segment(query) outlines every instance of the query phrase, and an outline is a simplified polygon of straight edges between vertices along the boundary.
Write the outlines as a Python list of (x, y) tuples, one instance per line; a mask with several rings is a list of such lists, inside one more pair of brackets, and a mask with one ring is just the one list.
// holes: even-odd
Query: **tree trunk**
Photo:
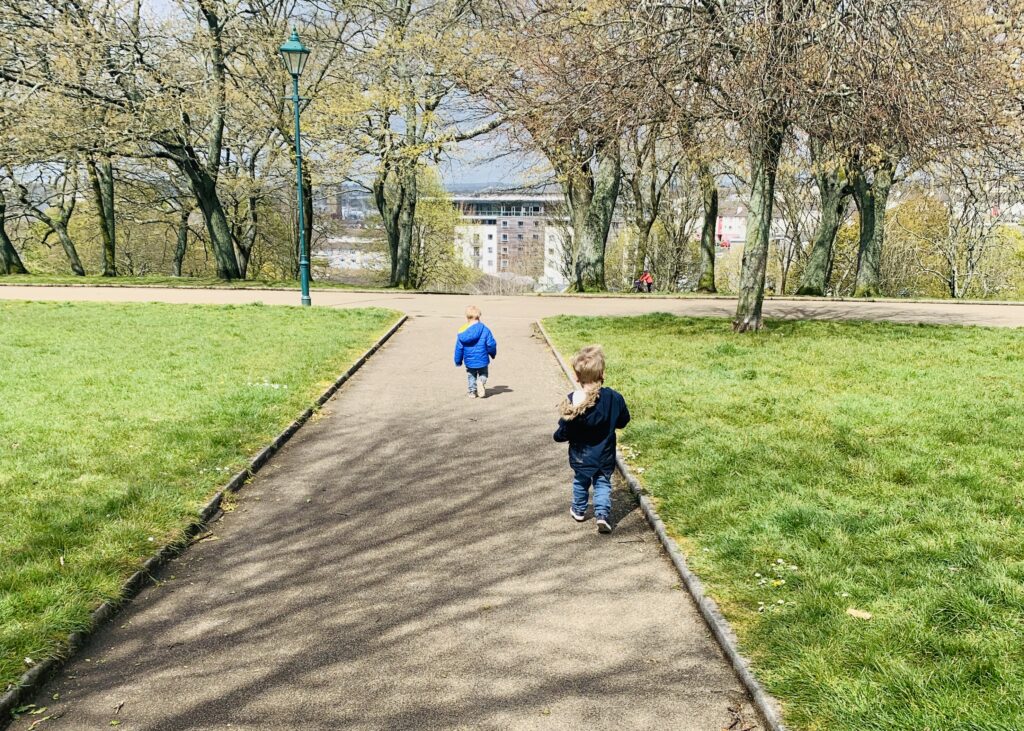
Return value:
[(68, 232), (67, 226), (62, 222), (54, 220), (51, 226), (52, 230), (56, 233), (59, 239), (67, 257), (72, 271), (76, 276), (85, 276), (85, 271), (80, 260), (77, 250)]
[(604, 259), (608, 236), (617, 200), (622, 176), (620, 155), (617, 145), (610, 150), (598, 152), (596, 158), (596, 171), (589, 163), (582, 166), (563, 186), (570, 211), (576, 257), (576, 290), (581, 292), (589, 290), (602, 291), (606, 289), (604, 268)]
[(397, 271), (398, 267), (399, 237), (399, 218), (405, 193), (400, 181), (389, 186), (389, 178), (393, 175), (392, 171), (388, 170), (381, 173), (376, 177), (372, 186), (373, 198), (378, 211), (381, 215), (387, 239), (390, 265), (389, 286), (393, 287), (398, 285)]
[(412, 287), (411, 270), (413, 243), (415, 231), (415, 215), (418, 191), (415, 166), (413, 169), (406, 171), (400, 183), (404, 191), (398, 213), (398, 244), (397, 259), (395, 267), (394, 286), (399, 286), (407, 289)]
[(762, 326), (762, 310), (773, 209), (775, 181), (783, 137), (782, 132), (775, 132), (758, 141), (753, 151), (751, 169), (751, 194), (747, 230), (741, 269), (739, 298), (733, 328), (737, 332), (758, 331)]
[(188, 225), (191, 209), (183, 207), (180, 213), (180, 217), (177, 232), (177, 242), (173, 262), (173, 276), (178, 277), (182, 276), (183, 261), (186, 255), (189, 229)]
[(0, 190), (0, 274), (4, 275), (17, 274), (27, 274), (28, 272), (6, 231), (6, 199)]
[(810, 254), (796, 294), (803, 296), (824, 296), (827, 291), (834, 255), (834, 244), (840, 226), (845, 216), (851, 190), (841, 178), (838, 168), (820, 172), (817, 176), (821, 202), (821, 215)]
[(216, 189), (216, 181), (202, 165), (191, 155), (187, 155), (174, 159), (175, 163), (187, 178), (203, 217), (209, 234), (216, 264), (217, 276), (222, 279), (231, 280), (240, 278), (240, 273), (235, 255), (231, 230)]
[(116, 231), (114, 215), (113, 180), (113, 168), (109, 158), (103, 162), (102, 166), (98, 166), (94, 160), (88, 159), (86, 163), (87, 170), (94, 196), (97, 220), (101, 235), (103, 259), (102, 276), (109, 277), (117, 276), (116, 265)]
[[(308, 165), (304, 165), (302, 172), (303, 206), (303, 219), (305, 231), (305, 238), (307, 249), (307, 254), (311, 261), (314, 241), (313, 237), (314, 215), (313, 187), (310, 168)], [(312, 270), (309, 275), (312, 276)]]
[(717, 225), (719, 201), (717, 182), (711, 172), (706, 166), (702, 166), (700, 172), (700, 184), (702, 193), (704, 217), (701, 235), (700, 247), (701, 251), (701, 267), (696, 292), (713, 293), (717, 292), (715, 280), (715, 257), (716, 251), (715, 230)]
[(861, 226), (858, 254), (858, 265), (854, 297), (873, 297), (881, 294), (881, 255), (884, 238), (884, 229), (886, 208), (889, 195), (893, 182), (893, 171), (891, 163), (885, 161), (876, 167), (873, 180), (869, 185), (860, 170), (855, 177), (855, 195), (860, 214)]

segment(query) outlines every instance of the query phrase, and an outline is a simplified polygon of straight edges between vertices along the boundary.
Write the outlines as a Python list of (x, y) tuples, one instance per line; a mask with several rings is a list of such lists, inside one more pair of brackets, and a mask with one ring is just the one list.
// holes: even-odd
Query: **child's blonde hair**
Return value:
[(581, 386), (587, 387), (599, 386), (604, 382), (605, 358), (601, 345), (590, 345), (582, 348), (573, 357), (571, 365)]
[(481, 312), (479, 308), (475, 305), (471, 305), (466, 308), (465, 315), (468, 320), (479, 320), (481, 316)]

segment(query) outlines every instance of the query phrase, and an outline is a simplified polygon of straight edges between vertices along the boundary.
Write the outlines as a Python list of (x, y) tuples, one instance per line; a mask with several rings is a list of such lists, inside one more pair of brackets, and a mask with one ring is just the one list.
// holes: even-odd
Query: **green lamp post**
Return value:
[(293, 87), (292, 99), (294, 108), (294, 115), (298, 213), (299, 253), (300, 258), (301, 302), (303, 306), (311, 305), (309, 290), (310, 271), (309, 266), (309, 254), (305, 238), (301, 140), (300, 135), (300, 102), (298, 80), (307, 62), (310, 50), (302, 44), (294, 26), (290, 38), (279, 49), (287, 71), (292, 75)]

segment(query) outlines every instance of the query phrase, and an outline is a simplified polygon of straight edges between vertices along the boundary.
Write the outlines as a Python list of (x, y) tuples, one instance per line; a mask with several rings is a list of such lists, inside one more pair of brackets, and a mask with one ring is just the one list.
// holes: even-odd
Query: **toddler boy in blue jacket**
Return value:
[(468, 394), (470, 398), (485, 398), (489, 361), (496, 357), (496, 342), (489, 328), (480, 321), (481, 310), (473, 304), (466, 308), (467, 323), (457, 334), (454, 356), (454, 362), (457, 367), (464, 364), (467, 372)]
[(605, 364), (604, 352), (598, 344), (582, 348), (573, 358), (572, 366), (581, 388), (568, 395), (562, 402), (559, 408), (561, 415), (554, 437), (555, 442), (568, 442), (569, 463), (574, 471), (573, 500), (569, 515), (578, 522), (583, 522), (588, 505), (590, 488), (593, 484), (594, 500), (594, 515), (599, 533), (610, 533), (612, 529), (609, 521), (611, 509), (611, 478), (615, 468), (616, 446), (616, 429), (624, 428), (630, 422), (630, 415), (623, 396), (611, 388), (603, 387)]

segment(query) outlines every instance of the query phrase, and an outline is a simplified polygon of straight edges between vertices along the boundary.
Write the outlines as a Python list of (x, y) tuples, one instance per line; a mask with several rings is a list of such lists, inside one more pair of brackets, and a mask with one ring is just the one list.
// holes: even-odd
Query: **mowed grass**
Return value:
[(563, 355), (593, 341), (604, 345), (608, 358), (607, 383), (623, 392), (635, 419), (623, 434), (624, 450), (657, 502), (661, 514), (740, 636), (741, 645), (767, 689), (783, 702), (786, 721), (798, 730), (1024, 730), (1024, 331), (859, 323), (771, 322), (766, 334), (735, 336), (726, 322), (654, 315), (637, 318), (552, 318), (545, 323)]
[[(82, 277), (62, 274), (29, 274), (0, 276), (0, 286), (34, 285), (61, 286), (148, 287), (222, 289), (265, 289), (300, 290), (300, 285), (297, 280), (283, 279), (250, 279), (226, 281), (215, 277), (178, 277), (159, 275), (104, 277), (96, 275)], [(314, 279), (311, 283), (311, 289), (330, 289), (375, 290), (383, 287), (363, 286)]]
[(87, 626), (90, 612), (104, 600), (118, 596), (122, 582), (162, 545), (177, 539), (211, 495), (303, 410), (399, 317), (395, 312), (380, 309), (342, 310), (250, 306), (224, 307), (147, 304), (124, 305), (0, 302), (0, 693), (27, 669), (26, 657), (38, 661), (62, 646), (69, 632)]

